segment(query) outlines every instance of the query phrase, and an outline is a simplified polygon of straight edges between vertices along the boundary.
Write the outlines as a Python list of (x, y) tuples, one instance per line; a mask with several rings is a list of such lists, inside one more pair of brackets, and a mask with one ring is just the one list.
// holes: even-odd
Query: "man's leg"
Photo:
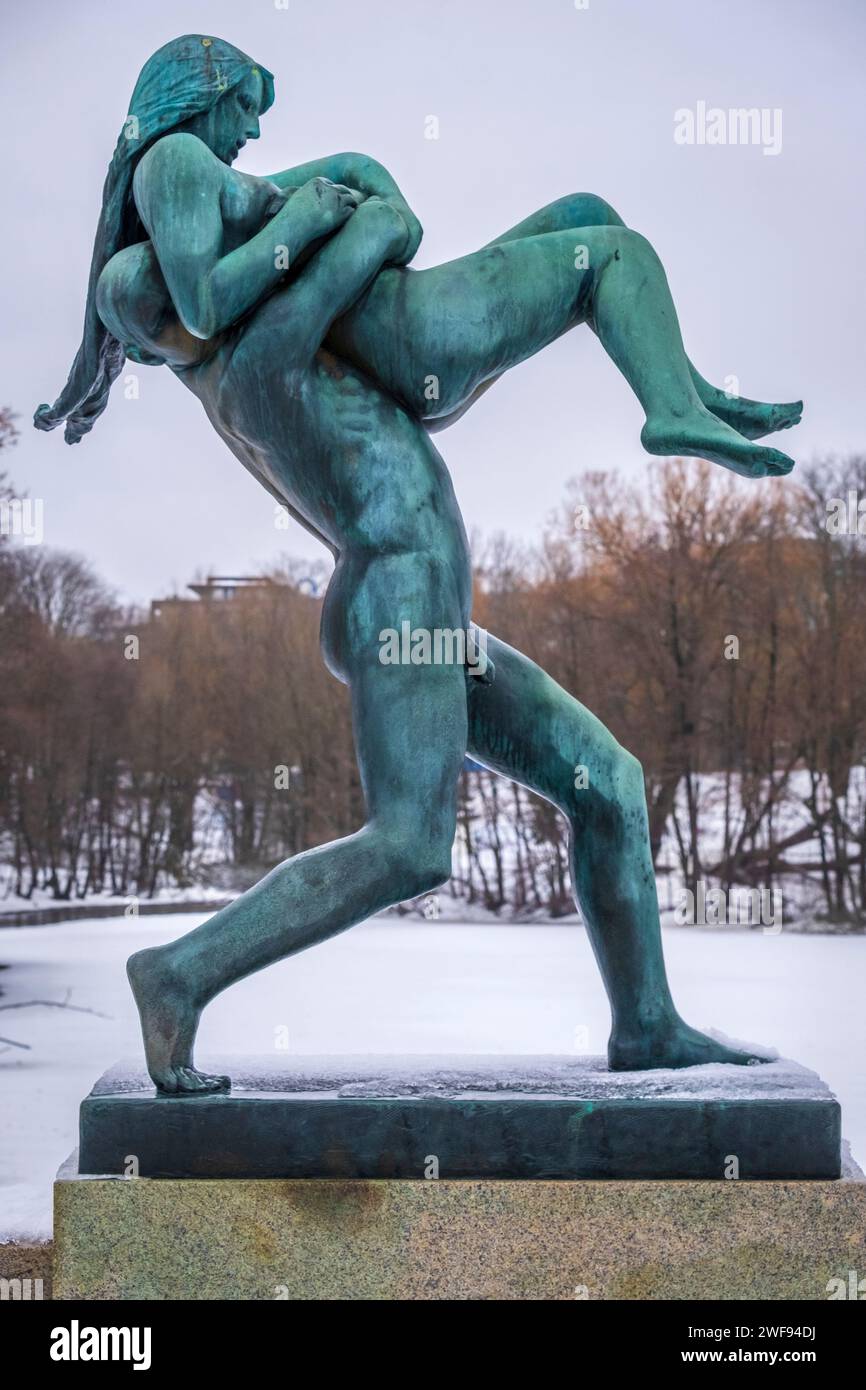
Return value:
[(383, 665), (379, 659), (379, 632), (386, 627), (398, 628), (404, 616), (426, 626), (460, 628), (461, 614), (452, 576), (436, 556), (389, 555), (369, 562), (351, 594), (347, 624), (352, 634), (351, 648), (343, 646), (351, 692), (357, 755), (367, 804), (368, 822), (358, 833), (287, 859), (237, 900), (177, 941), (133, 955), (127, 967), (139, 1009), (150, 1075), (160, 1089), (173, 1093), (221, 1089), (228, 1080), (195, 1071), (192, 1046), (203, 1007), (222, 990), (257, 970), (333, 936), (394, 903), (434, 890), (450, 877), (458, 780), (467, 737), (466, 682), (462, 665)]
[(491, 686), (473, 682), (469, 702), (469, 753), (479, 763), (544, 796), (561, 810), (570, 824), (573, 887), (609, 997), (613, 1024), (608, 1052), (611, 1067), (618, 1070), (685, 1066), (708, 1062), (749, 1063), (751, 1055), (727, 1048), (682, 1022), (673, 1004), (665, 972), (654, 871), (650, 853), (644, 783), (640, 764), (618, 744), (601, 722), (525, 656), (492, 637), (487, 649), (496, 670)]

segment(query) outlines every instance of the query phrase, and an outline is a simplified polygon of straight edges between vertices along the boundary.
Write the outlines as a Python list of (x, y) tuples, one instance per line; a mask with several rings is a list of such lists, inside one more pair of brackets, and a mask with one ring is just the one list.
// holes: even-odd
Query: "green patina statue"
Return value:
[(573, 885), (612, 1006), (609, 1067), (620, 1070), (757, 1060), (687, 1026), (675, 1010), (666, 978), (641, 766), (592, 715), (532, 662), (491, 635), (484, 660), (383, 661), (383, 631), (470, 632), (471, 573), (466, 536), (448, 472), (429, 435), (456, 420), (504, 372), (579, 324), (590, 325), (646, 410), (641, 440), (650, 454), (699, 456), (752, 478), (789, 473), (792, 459), (754, 440), (798, 422), (802, 407), (735, 399), (710, 385), (688, 362), (663, 268), (651, 246), (598, 197), (577, 193), (546, 207), (474, 254), (428, 270), (409, 270), (422, 228), (386, 170), (366, 156), (338, 154), (263, 179), (235, 172), (232, 163), (273, 101), (273, 76), (227, 42), (191, 34), (162, 47), (142, 69), (108, 173), (90, 275), (83, 340), (62, 396), (35, 414), (41, 430), (64, 424), (71, 444), (91, 428), (125, 359), (168, 366), (201, 401), (214, 428), (241, 462), (335, 555), (336, 567), (323, 608), (322, 643), (328, 668), (349, 686), (368, 820), (359, 832), (281, 863), (253, 888), (178, 941), (134, 954), (127, 968), (140, 1013), (150, 1075), (161, 1093), (194, 1094), (227, 1088), (229, 1078), (204, 1074), (193, 1065), (193, 1043), (203, 1006), (236, 980), (354, 925), (390, 905), (435, 890), (450, 874), (458, 779), (465, 755), (551, 800), (570, 822)]

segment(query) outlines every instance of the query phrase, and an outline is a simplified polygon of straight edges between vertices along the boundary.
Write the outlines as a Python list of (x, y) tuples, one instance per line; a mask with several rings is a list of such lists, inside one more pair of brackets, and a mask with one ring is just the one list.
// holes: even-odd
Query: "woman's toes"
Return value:
[(795, 466), (795, 461), (780, 451), (767, 449), (766, 470), (769, 476), (787, 476)]

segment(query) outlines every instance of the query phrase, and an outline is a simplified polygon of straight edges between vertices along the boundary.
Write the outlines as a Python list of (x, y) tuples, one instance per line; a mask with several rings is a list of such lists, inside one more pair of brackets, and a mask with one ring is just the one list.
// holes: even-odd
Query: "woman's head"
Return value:
[(258, 139), (260, 132), (259, 119), (265, 98), (265, 83), (259, 68), (253, 68), (232, 88), (224, 93), (213, 107), (185, 122), (181, 128), (199, 137), (221, 161), (230, 165), (248, 139)]
[(132, 138), (146, 148), (158, 136), (180, 129), (192, 132), (202, 138), (218, 157), (229, 163), (246, 139), (258, 137), (258, 118), (274, 103), (273, 75), (239, 50), (218, 38), (189, 34), (166, 45), (147, 60), (136, 83), (124, 132), (131, 126)]
[(144, 234), (132, 200), (132, 178), (139, 158), (159, 137), (180, 129), (198, 135), (222, 161), (230, 164), (247, 139), (259, 136), (258, 119), (274, 101), (273, 75), (231, 44), (210, 36), (186, 35), (165, 45), (146, 62), (135, 85), (129, 110), (108, 170), (90, 270), (83, 337), (64, 390), (53, 406), (40, 405), (33, 420), (37, 428), (49, 431), (66, 420), (65, 441), (76, 443), (104, 410), (112, 383), (125, 360), (122, 345), (104, 327), (96, 311), (95, 292), (100, 274), (110, 258), (125, 246), (142, 239)]

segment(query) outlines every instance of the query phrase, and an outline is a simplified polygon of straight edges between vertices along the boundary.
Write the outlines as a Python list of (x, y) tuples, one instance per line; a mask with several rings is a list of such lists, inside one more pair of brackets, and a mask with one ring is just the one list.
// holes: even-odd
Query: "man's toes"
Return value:
[(230, 1077), (209, 1074), (201, 1072), (193, 1067), (177, 1067), (175, 1071), (178, 1091), (185, 1093), (211, 1093), (230, 1090), (231, 1086)]
[(190, 1091), (201, 1091), (206, 1089), (206, 1078), (193, 1068), (181, 1068), (180, 1073), (181, 1082), (183, 1089)]

